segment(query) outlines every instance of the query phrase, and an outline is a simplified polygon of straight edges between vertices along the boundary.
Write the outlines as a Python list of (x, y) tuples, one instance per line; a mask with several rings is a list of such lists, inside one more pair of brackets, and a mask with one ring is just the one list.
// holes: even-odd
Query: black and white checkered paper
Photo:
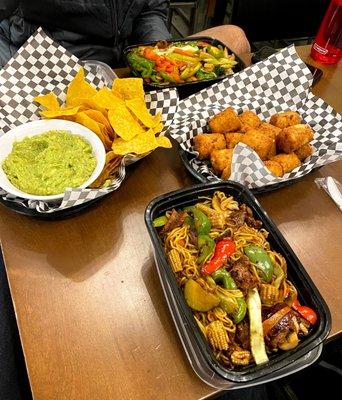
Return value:
[(280, 183), (301, 177), (309, 173), (314, 168), (342, 159), (342, 123), (341, 116), (330, 106), (321, 99), (313, 95), (310, 90), (312, 79), (310, 71), (296, 53), (294, 46), (290, 46), (264, 60), (237, 73), (179, 102), (178, 109), (171, 128), (171, 135), (189, 155), (188, 159), (193, 170), (200, 174), (209, 181), (220, 180), (212, 171), (208, 162), (199, 160), (193, 146), (193, 137), (200, 133), (206, 132), (209, 119), (229, 106), (233, 107), (238, 114), (246, 110), (251, 110), (257, 113), (262, 121), (268, 121), (271, 115), (286, 110), (298, 111), (305, 123), (309, 124), (314, 131), (314, 139), (310, 142), (314, 148), (314, 154), (303, 162), (301, 166), (279, 178), (269, 173), (264, 164), (256, 153), (246, 145), (241, 143), (235, 147), (232, 162), (232, 172), (230, 179), (241, 183), (251, 188), (259, 188)]
[[(81, 66), (85, 68), (87, 81), (97, 87), (111, 86), (112, 82), (110, 78), (112, 72), (105, 64), (99, 63), (95, 69), (96, 62), (83, 63), (61, 46), (56, 43), (39, 28), (19, 50), (16, 54), (0, 72), (0, 136), (19, 125), (39, 118), (39, 106), (33, 102), (33, 97), (53, 91), (61, 101), (65, 100), (67, 87), (74, 77)], [(109, 187), (101, 189), (73, 189), (67, 190), (62, 201), (58, 203), (50, 203), (39, 201), (25, 200), (11, 195), (0, 188), (0, 195), (4, 200), (16, 202), (27, 208), (34, 209), (42, 213), (48, 213), (76, 206), (105, 195), (119, 188), (125, 177), (126, 166), (143, 158), (128, 155), (123, 158), (116, 177)], [(178, 105), (178, 95), (176, 89), (166, 89), (159, 91), (148, 92), (145, 97), (146, 104), (153, 115), (161, 113), (164, 126), (163, 135), (171, 124)], [(109, 70), (105, 74), (106, 66)]]

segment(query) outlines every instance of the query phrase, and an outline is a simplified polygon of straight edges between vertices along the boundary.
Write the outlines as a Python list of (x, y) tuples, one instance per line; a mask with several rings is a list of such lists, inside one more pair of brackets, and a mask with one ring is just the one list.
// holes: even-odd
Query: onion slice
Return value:
[(257, 287), (249, 290), (247, 298), (247, 303), (249, 315), (250, 325), (250, 339), (251, 351), (255, 361), (257, 365), (264, 363), (268, 361), (268, 357), (266, 353), (263, 331), (262, 319), (261, 308), (261, 302)]
[(266, 336), (273, 327), (287, 314), (292, 310), (287, 306), (286, 306), (279, 310), (270, 317), (263, 322), (263, 328), (264, 336)]

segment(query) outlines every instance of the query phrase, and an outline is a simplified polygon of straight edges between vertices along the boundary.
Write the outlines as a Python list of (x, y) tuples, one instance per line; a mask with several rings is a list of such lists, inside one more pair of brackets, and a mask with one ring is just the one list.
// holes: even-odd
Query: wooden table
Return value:
[[(170, 316), (156, 272), (150, 243), (143, 219), (144, 210), (149, 201), (157, 195), (194, 183), (181, 163), (176, 151), (159, 150), (133, 167), (122, 187), (100, 203), (81, 214), (67, 220), (51, 222), (29, 219), (0, 206), (0, 231), (7, 271), (33, 394), (36, 400), (46, 400), (177, 399), (181, 395), (182, 400), (202, 398), (214, 393), (213, 389), (198, 379), (188, 362)], [(260, 201), (290, 243), (325, 298), (331, 310), (333, 321), (331, 338), (342, 332), (341, 262), (342, 256), (341, 240), (342, 234), (341, 213), (329, 197), (313, 183), (315, 178), (329, 175), (342, 179), (342, 162), (322, 168), (288, 187), (259, 197)], [(341, 67), (327, 67), (322, 81), (313, 90), (341, 112)], [(305, 59), (309, 49), (303, 48), (301, 53)]]

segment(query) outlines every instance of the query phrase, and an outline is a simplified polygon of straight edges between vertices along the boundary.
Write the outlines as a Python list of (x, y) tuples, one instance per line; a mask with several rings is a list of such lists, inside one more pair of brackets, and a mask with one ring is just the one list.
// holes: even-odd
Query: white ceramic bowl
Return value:
[(16, 141), (20, 141), (26, 137), (30, 137), (41, 134), (48, 131), (55, 130), (65, 130), (73, 134), (82, 136), (92, 147), (95, 158), (96, 156), (97, 164), (92, 174), (89, 179), (79, 186), (79, 188), (84, 188), (90, 185), (99, 175), (104, 167), (106, 154), (105, 149), (101, 141), (96, 134), (89, 129), (77, 123), (63, 120), (52, 119), (50, 120), (38, 120), (21, 125), (9, 131), (0, 138), (0, 187), (9, 193), (16, 196), (26, 199), (46, 201), (55, 201), (63, 198), (64, 193), (57, 194), (53, 195), (43, 196), (29, 194), (22, 191), (15, 187), (8, 179), (2, 168), (2, 163), (12, 150), (13, 144)]

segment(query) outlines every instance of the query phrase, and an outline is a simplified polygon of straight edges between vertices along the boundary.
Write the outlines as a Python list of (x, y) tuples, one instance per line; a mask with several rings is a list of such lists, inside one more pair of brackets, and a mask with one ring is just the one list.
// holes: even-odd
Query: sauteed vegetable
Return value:
[(185, 300), (192, 311), (198, 326), (211, 347), (216, 358), (228, 368), (234, 369), (253, 364), (261, 364), (268, 361), (268, 357), (274, 352), (292, 350), (310, 331), (317, 320), (317, 315), (314, 310), (299, 303), (297, 290), (288, 278), (286, 261), (284, 257), (272, 249), (268, 240), (268, 232), (262, 228), (262, 223), (254, 218), (251, 209), (244, 204), (240, 204), (232, 197), (227, 197), (223, 192), (217, 191), (212, 196), (199, 199), (196, 204), (181, 210), (171, 210), (155, 220), (157, 228), (171, 267), (184, 294)]
[(182, 83), (212, 79), (233, 73), (233, 68), (237, 64), (234, 54), (229, 55), (227, 49), (219, 45), (217, 47), (203, 41), (195, 41), (173, 42), (160, 41), (155, 46), (140, 46), (133, 49), (128, 53), (127, 58), (128, 62), (135, 73), (141, 76), (145, 82), (166, 85), (173, 83)]

